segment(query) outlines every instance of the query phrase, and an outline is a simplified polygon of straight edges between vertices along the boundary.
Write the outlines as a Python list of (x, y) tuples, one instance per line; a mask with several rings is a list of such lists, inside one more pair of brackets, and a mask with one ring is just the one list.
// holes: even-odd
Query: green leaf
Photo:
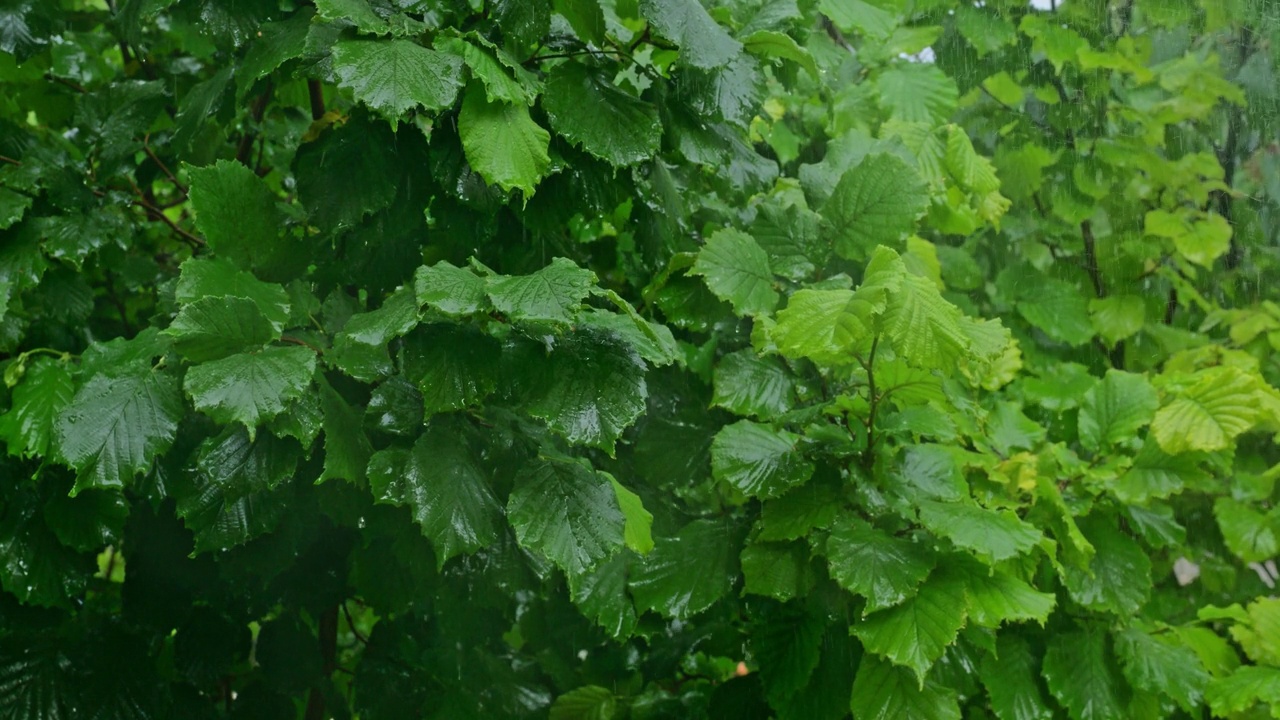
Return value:
[(751, 637), (751, 654), (758, 659), (762, 683), (771, 705), (777, 706), (806, 687), (820, 661), (824, 628), (821, 618), (791, 605), (786, 605), (762, 613)]
[(598, 46), (602, 44), (606, 27), (606, 21), (598, 0), (553, 0), (554, 11), (566, 19), (577, 35), (583, 40), (593, 43)]
[(766, 420), (775, 418), (790, 410), (795, 402), (794, 380), (788, 370), (775, 360), (759, 357), (749, 349), (723, 356), (714, 368), (713, 383), (714, 391), (712, 403), (740, 416), (751, 416)]
[[(68, 670), (73, 663), (62, 643), (52, 638), (40, 638), (35, 641), (29, 636), (15, 635), (6, 638), (0, 646), (0, 685), (6, 689), (5, 696), (0, 699), (0, 713), (14, 720), (42, 720), (74, 716), (81, 680)], [(0, 48), (8, 52), (10, 42), (4, 33), (0, 33)], [(30, 42), (30, 38), (19, 35), (17, 40)], [(0, 24), (8, 19), (0, 14)]]
[(635, 608), (626, 590), (628, 570), (630, 566), (629, 554), (624, 551), (617, 553), (599, 564), (591, 571), (569, 578), (571, 598), (582, 614), (597, 624), (615, 639), (623, 639), (631, 636), (637, 624), (637, 618)]
[(945, 503), (933, 501), (922, 501), (919, 506), (920, 521), (929, 530), (950, 540), (957, 546), (971, 551), (985, 562), (990, 564), (1012, 558), (1027, 552), (1038, 544), (1043, 536), (1039, 530), (1023, 521), (1015, 514), (1007, 510), (990, 510), (966, 503)]
[(438, 50), (451, 53), (463, 59), (473, 75), (483, 83), (486, 91), (486, 96), (490, 102), (523, 103), (528, 104), (532, 102), (532, 94), (521, 83), (511, 76), (510, 71), (494, 56), (493, 51), (479, 45), (488, 43), (481, 38), (473, 35), (474, 40), (464, 40), (460, 38), (446, 37), (437, 38), (434, 44)]
[(389, 23), (376, 13), (370, 6), (367, 0), (316, 0), (317, 13), (321, 19), (333, 22), (348, 22), (354, 25), (360, 32), (374, 34), (389, 34), (391, 30)]
[(1019, 299), (1016, 306), (1019, 313), (1030, 323), (1054, 339), (1076, 346), (1089, 342), (1094, 336), (1093, 325), (1089, 315), (1088, 302), (1075, 285), (1055, 278), (1036, 278), (1027, 296)]
[(1198, 381), (1178, 394), (1157, 411), (1152, 422), (1151, 431), (1163, 450), (1173, 456), (1192, 450), (1214, 451), (1227, 448), (1236, 437), (1251, 427), (1257, 415), (1258, 392), (1255, 379), (1235, 367), (1219, 367), (1203, 371)]
[(708, 286), (716, 296), (730, 303), (739, 315), (755, 315), (771, 313), (778, 301), (778, 294), (773, 288), (773, 279), (767, 255), (753, 237), (735, 229), (722, 229), (712, 234), (700, 251), (690, 273), (704, 277)]
[(418, 387), (422, 394), (426, 415), (454, 411), (481, 404), (498, 386), (500, 346), (497, 341), (473, 328), (443, 324), (432, 324), (424, 327), (407, 338), (402, 353), (402, 360), (405, 376)]
[(393, 123), (408, 110), (418, 107), (434, 112), (452, 107), (462, 84), (461, 73), (462, 61), (459, 57), (425, 48), (410, 39), (389, 40), (345, 40), (333, 46), (333, 69), (340, 87), (351, 89), (355, 98), (387, 117)]
[(1006, 621), (1034, 620), (1043, 626), (1056, 603), (1054, 595), (1037, 591), (1025, 581), (1004, 570), (995, 570), (966, 559), (957, 561), (949, 561), (943, 565), (945, 573), (963, 583), (969, 603), (969, 617), (976, 625), (996, 628)]
[(901, 483), (901, 492), (908, 498), (926, 498), (954, 502), (968, 497), (969, 490), (954, 456), (948, 448), (940, 445), (922, 444), (907, 447), (903, 454), (902, 461), (894, 474)]
[(454, 318), (475, 314), (487, 306), (487, 297), (485, 287), (485, 281), (467, 269), (456, 267), (445, 260), (434, 265), (419, 267), (415, 273), (414, 287), (418, 303), (423, 306), (428, 306)]
[(736, 548), (731, 528), (726, 523), (710, 520), (695, 520), (682, 528), (675, 536), (658, 540), (653, 551), (634, 567), (630, 581), (630, 588), (638, 609), (654, 611), (675, 619), (689, 618), (705, 610), (728, 593), (738, 572)]
[(847, 517), (837, 521), (827, 540), (825, 552), (828, 560), (831, 577), (844, 588), (867, 599), (867, 605), (864, 612), (873, 612), (899, 604), (915, 594), (918, 587), (930, 573), (934, 565), (933, 554), (929, 548), (902, 538), (895, 538), (873, 528), (861, 520)]
[(1169, 497), (1188, 487), (1196, 487), (1208, 480), (1209, 475), (1198, 467), (1199, 458), (1187, 455), (1173, 456), (1163, 452), (1154, 438), (1148, 437), (1134, 459), (1133, 465), (1112, 483), (1111, 489), (1120, 501), (1132, 505), (1145, 505), (1152, 499)]
[(964, 583), (941, 577), (931, 576), (918, 590), (914, 596), (890, 608), (869, 614), (851, 628), (868, 651), (887, 657), (893, 663), (912, 669), (923, 688), (926, 673), (955, 640), (967, 617), (968, 605)]
[(808, 483), (777, 499), (765, 502), (762, 506), (757, 538), (766, 541), (790, 540), (799, 538), (816, 528), (825, 528), (835, 518), (839, 508), (835, 490), (830, 484), (816, 481)]
[(1145, 604), (1151, 589), (1151, 562), (1139, 544), (1110, 522), (1100, 517), (1091, 516), (1079, 521), (1080, 529), (1096, 550), (1087, 568), (1068, 566), (1065, 570), (1064, 582), (1072, 598), (1085, 607), (1096, 610), (1113, 612), (1122, 617), (1131, 617)]
[(558, 339), (555, 348), (548, 353), (540, 347), (522, 346), (520, 352), (510, 358), (520, 392), (520, 408), (531, 416), (544, 420), (550, 428), (575, 445), (590, 445), (612, 453), (616, 441), (623, 431), (643, 413), (648, 390), (644, 375), (644, 363), (633, 350), (616, 342), (613, 338), (582, 331)]
[[(608, 80), (580, 63), (570, 61), (558, 66), (550, 73), (541, 101), (552, 129), (576, 146), (616, 167), (633, 165), (648, 159), (659, 149), (662, 127), (655, 107), (624, 91)], [(591, 112), (583, 112), (583, 107), (591, 107)]]
[(750, 232), (767, 254), (770, 268), (774, 274), (796, 281), (811, 277), (816, 269), (815, 264), (825, 262), (830, 253), (830, 247), (823, 242), (820, 233), (821, 216), (800, 204), (786, 204), (778, 197), (761, 205), (754, 221), (750, 227)]
[(519, 188), (526, 199), (534, 194), (536, 186), (550, 166), (549, 148), (550, 134), (533, 121), (526, 105), (489, 101), (481, 84), (473, 80), (466, 88), (458, 118), (458, 130), (468, 164), (489, 184), (499, 186), (504, 192)]
[[(29, 489), (14, 489), (11, 485), (6, 487), (4, 514), (0, 518), (0, 586), (21, 603), (45, 607), (68, 607), (82, 596), (92, 563), (91, 555), (76, 552), (61, 543), (45, 521), (39, 502), (40, 498)], [(11, 691), (7, 691), (0, 695), (0, 709)]]
[(605, 688), (593, 685), (587, 685), (570, 691), (557, 697), (551, 707), (549, 715), (550, 720), (613, 720), (617, 709), (617, 702), (613, 692)]
[(319, 384), (325, 442), (324, 469), (318, 482), (333, 479), (340, 479), (355, 483), (363, 482), (373, 449), (362, 428), (362, 416), (321, 376)]
[(684, 355), (668, 327), (647, 320), (640, 316), (633, 308), (627, 307), (625, 313), (618, 313), (591, 307), (577, 317), (577, 326), (581, 328), (594, 328), (611, 334), (633, 349), (646, 361), (652, 365), (659, 366), (683, 363)]
[(1105, 632), (1096, 627), (1051, 634), (1043, 662), (1043, 674), (1053, 696), (1067, 709), (1072, 720), (1107, 720), (1129, 717), (1123, 699), (1124, 685), (1107, 650)]
[(544, 555), (572, 577), (588, 571), (623, 546), (626, 520), (619, 506), (618, 497), (609, 478), (576, 461), (541, 461), (525, 467), (517, 476), (507, 507), (508, 517), (521, 544)]
[(178, 422), (186, 412), (175, 378), (146, 366), (131, 365), (118, 369), (119, 375), (93, 375), (79, 390), (58, 416), (54, 428), (54, 445), (57, 458), (78, 471), (74, 492), (93, 487), (101, 488), (122, 487), (134, 477), (149, 470), (153, 459), (167, 451), (176, 439)]
[(333, 347), (326, 355), (326, 360), (353, 377), (369, 382), (391, 374), (392, 369), (387, 346), (393, 339), (405, 335), (417, 325), (419, 320), (417, 303), (412, 288), (402, 287), (388, 296), (376, 310), (352, 315), (334, 339)]
[(373, 391), (365, 412), (366, 423), (373, 428), (394, 435), (405, 437), (415, 437), (422, 426), (424, 418), (424, 408), (423, 397), (416, 387), (400, 376), (395, 376), (382, 383)]
[(843, 257), (855, 260), (865, 259), (877, 245), (895, 246), (914, 229), (916, 222), (927, 210), (929, 199), (925, 183), (917, 171), (896, 155), (885, 153), (872, 153), (842, 175), (821, 211), (822, 216), (835, 230), (835, 251)]
[(862, 0), (820, 0), (819, 9), (843, 32), (858, 32), (874, 39), (885, 39), (898, 27), (899, 19), (889, 12)]
[(644, 508), (641, 498), (611, 477), (610, 479), (615, 492), (617, 502), (625, 520), (624, 535), (624, 543), (626, 547), (641, 555), (649, 553), (654, 547), (651, 531), (654, 516)]
[(1215, 715), (1221, 717), (1250, 710), (1260, 703), (1269, 703), (1273, 708), (1280, 705), (1280, 668), (1257, 666), (1245, 666), (1237, 669), (1230, 675), (1215, 679), (1209, 686), (1205, 694), (1207, 700)]
[[(323, 132), (317, 140), (298, 146), (293, 165), (299, 199), (308, 212), (310, 221), (324, 231), (331, 232), (360, 225), (364, 217), (389, 207), (395, 198), (401, 174), (394, 151), (398, 143), (389, 125), (359, 112), (344, 124)], [(342, 172), (334, 172), (334, 168), (341, 168)]]
[(309, 8), (301, 8), (282, 21), (263, 24), (261, 28), (261, 36), (252, 41), (243, 59), (236, 69), (237, 97), (241, 99), (250, 91), (257, 80), (268, 75), (285, 62), (303, 54), (306, 49), (306, 42), (314, 14)]
[(378, 502), (408, 507), (424, 536), (431, 540), (438, 570), (454, 556), (472, 553), (495, 542), (501, 526), (501, 508), (484, 474), (464, 445), (444, 431), (428, 431), (420, 436), (411, 450), (397, 447), (377, 452), (369, 459), (368, 474), (370, 488)]
[(855, 720), (893, 720), (901, 718), (927, 718), (931, 720), (960, 720), (961, 716), (956, 692), (933, 682), (921, 683), (906, 669), (891, 664), (871, 655), (864, 655), (859, 665), (849, 704)]
[(640, 0), (639, 5), (641, 13), (659, 35), (675, 43), (680, 49), (680, 62), (697, 68), (710, 69), (724, 66), (741, 52), (742, 45), (731, 37), (707, 12), (698, 0)]
[(220, 257), (230, 260), (243, 269), (248, 270), (275, 263), (283, 244), (280, 237), (285, 218), (276, 206), (277, 199), (263, 180), (244, 164), (222, 159), (214, 165), (202, 168), (188, 168), (191, 204), (196, 213), (196, 224), (211, 249)]
[(1141, 297), (1134, 295), (1114, 295), (1104, 298), (1097, 298), (1090, 301), (1089, 306), (1093, 326), (1095, 330), (1108, 344), (1113, 346), (1120, 341), (1139, 333), (1145, 324), (1146, 305)]
[(253, 438), (259, 425), (284, 411), (287, 402), (300, 396), (309, 386), (316, 367), (316, 355), (311, 349), (294, 346), (268, 348), (256, 353), (242, 353), (194, 366), (186, 374), (184, 388), (198, 410), (220, 423), (242, 423)]
[(716, 479), (727, 483), (745, 495), (764, 499), (778, 497), (797, 485), (805, 483), (814, 473), (814, 465), (805, 459), (796, 446), (800, 437), (785, 431), (776, 431), (765, 425), (743, 420), (720, 429), (711, 445), (712, 473)]
[(220, 298), (225, 297), (247, 298), (255, 303), (260, 311), (271, 323), (276, 333), (282, 331), (289, 319), (290, 304), (288, 295), (282, 286), (263, 282), (249, 273), (238, 269), (228, 261), (217, 259), (206, 259), (192, 258), (183, 263), (175, 292), (176, 302), (186, 305), (206, 297)]
[(989, 697), (992, 710), (999, 720), (1052, 720), (1054, 715), (1041, 688), (1039, 662), (1032, 653), (1026, 638), (1018, 635), (1003, 633), (997, 638), (997, 652), (984, 655), (980, 667), (980, 677)]
[(494, 308), (512, 320), (566, 324), (573, 322), (582, 307), (582, 302), (594, 286), (596, 279), (594, 273), (565, 258), (558, 257), (552, 259), (550, 264), (531, 274), (518, 276), (498, 276), (487, 279), (487, 291)]
[(1263, 513), (1247, 504), (1229, 497), (1218, 497), (1213, 504), (1213, 511), (1225, 542), (1232, 553), (1245, 562), (1264, 562), (1280, 554), (1280, 518), (1273, 513)]
[(58, 417), (71, 402), (75, 393), (75, 384), (65, 362), (41, 356), (29, 362), (22, 377), (22, 382), (13, 389), (10, 408), (0, 419), (0, 435), (10, 456), (41, 457), (48, 455), (54, 438)]
[(1128, 680), (1136, 687), (1174, 700), (1189, 714), (1202, 704), (1204, 690), (1211, 679), (1196, 655), (1190, 648), (1164, 640), (1167, 635), (1157, 637), (1130, 626), (1117, 634), (1115, 642), (1116, 652)]
[(814, 578), (809, 568), (809, 554), (807, 548), (800, 542), (785, 543), (753, 543), (746, 546), (739, 557), (744, 581), (743, 593), (771, 597), (781, 602), (808, 596), (814, 584)]
[(761, 57), (780, 58), (794, 62), (807, 71), (814, 78), (819, 77), (820, 72), (812, 55), (798, 44), (791, 36), (781, 32), (765, 30), (758, 30), (742, 39), (746, 51)]
[(246, 297), (205, 297), (183, 306), (169, 327), (164, 333), (173, 339), (173, 347), (191, 362), (197, 363), (221, 359), (231, 355), (256, 349), (280, 337), (279, 332), (262, 312), (256, 302)]
[(1145, 376), (1113, 369), (1108, 371), (1104, 379), (1085, 393), (1078, 418), (1080, 442), (1087, 448), (1096, 453), (1107, 447), (1133, 439), (1141, 428), (1150, 423), (1159, 405), (1157, 393)]

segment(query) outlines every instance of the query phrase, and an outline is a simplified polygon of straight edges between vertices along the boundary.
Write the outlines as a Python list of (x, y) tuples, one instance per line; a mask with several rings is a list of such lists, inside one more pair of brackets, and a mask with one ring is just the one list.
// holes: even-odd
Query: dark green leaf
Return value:
[(429, 111), (438, 111), (452, 106), (462, 85), (460, 57), (425, 48), (412, 40), (392, 40), (349, 40), (338, 43), (333, 49), (334, 71), (341, 87), (351, 88), (356, 98), (394, 122), (410, 109), (421, 106)]
[(676, 619), (689, 618), (705, 610), (730, 591), (737, 573), (737, 552), (731, 528), (724, 523), (710, 520), (694, 520), (672, 537), (659, 539), (653, 551), (633, 568), (629, 586), (638, 608), (657, 612)]
[(196, 408), (220, 423), (242, 423), (248, 430), (251, 438), (259, 425), (284, 411), (287, 402), (297, 398), (309, 388), (316, 365), (316, 355), (312, 349), (294, 346), (269, 347), (257, 353), (242, 353), (194, 366), (187, 373), (183, 386)]
[[(553, 130), (587, 152), (617, 167), (632, 165), (648, 159), (657, 151), (661, 138), (661, 126), (656, 108), (626, 92), (580, 63), (568, 62), (557, 67), (550, 73), (541, 101)], [(583, 112), (584, 103), (592, 108), (591, 112)]]
[(813, 474), (814, 466), (804, 458), (797, 448), (799, 436), (783, 431), (775, 431), (768, 426), (743, 420), (723, 428), (716, 436), (711, 445), (712, 471), (715, 478), (729, 484), (743, 494), (764, 499), (780, 496), (790, 489), (807, 481)]
[(182, 307), (165, 333), (172, 338), (174, 348), (190, 361), (197, 363), (221, 359), (239, 353), (254, 350), (279, 337), (279, 333), (259, 308), (258, 302), (245, 297), (204, 297)]
[(707, 69), (718, 67), (731, 60), (741, 52), (743, 46), (731, 37), (707, 12), (698, 0), (640, 0), (640, 11), (660, 35), (676, 43), (681, 49), (680, 57), (683, 62), (694, 67)]

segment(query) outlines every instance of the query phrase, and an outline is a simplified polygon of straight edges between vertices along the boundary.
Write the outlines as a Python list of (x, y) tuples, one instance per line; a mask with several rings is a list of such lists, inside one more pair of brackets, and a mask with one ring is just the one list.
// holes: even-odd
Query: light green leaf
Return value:
[(867, 651), (884, 656), (894, 663), (912, 669), (922, 687), (927, 673), (950, 644), (954, 643), (960, 629), (965, 623), (968, 607), (964, 583), (939, 576), (931, 576), (918, 590), (915, 596), (893, 607), (867, 615), (862, 621), (853, 625), (852, 632), (859, 637)]
[(640, 497), (611, 477), (610, 480), (614, 489), (618, 506), (625, 520), (624, 541), (626, 547), (641, 555), (649, 553), (654, 547), (651, 531), (654, 516), (645, 509)]
[(966, 503), (945, 503), (933, 501), (922, 501), (919, 506), (920, 521), (929, 530), (950, 540), (959, 547), (972, 551), (981, 559), (989, 564), (1002, 561), (1026, 553), (1038, 544), (1043, 536), (1039, 530), (1023, 521), (1010, 510), (990, 510)]
[(318, 17), (331, 21), (340, 21), (353, 23), (360, 32), (382, 35), (388, 34), (392, 31), (389, 23), (373, 11), (367, 0), (317, 0), (316, 5)]
[(1134, 459), (1132, 466), (1110, 484), (1112, 491), (1121, 502), (1131, 505), (1145, 505), (1152, 499), (1170, 497), (1189, 487), (1196, 487), (1208, 479), (1209, 475), (1198, 466), (1201, 459), (1194, 454), (1170, 455), (1162, 451), (1154, 438), (1148, 437)]
[(550, 709), (549, 720), (614, 720), (617, 708), (617, 702), (613, 692), (605, 688), (593, 685), (589, 685), (577, 688), (557, 697)]
[(1056, 72), (1061, 73), (1065, 63), (1077, 63), (1077, 55), (1080, 50), (1089, 50), (1089, 43), (1085, 38), (1065, 24), (1040, 14), (1024, 15), (1018, 29), (1033, 40), (1032, 50), (1036, 53), (1042, 55), (1052, 63)]
[(875, 82), (881, 106), (888, 109), (892, 118), (908, 122), (922, 122), (936, 124), (946, 121), (954, 113), (959, 95), (955, 81), (931, 63), (899, 63), (882, 72)]
[(707, 12), (698, 0), (640, 0), (640, 11), (659, 35), (675, 43), (680, 49), (680, 61), (696, 68), (710, 69), (724, 66), (741, 52), (742, 45), (731, 37)]
[(419, 305), (428, 306), (449, 316), (458, 317), (471, 315), (480, 311), (487, 306), (487, 298), (484, 280), (468, 269), (456, 267), (445, 260), (430, 266), (419, 267), (415, 273), (415, 291)]
[(1139, 333), (1145, 324), (1145, 303), (1141, 297), (1134, 295), (1112, 295), (1105, 298), (1092, 299), (1089, 303), (1092, 323), (1095, 330), (1108, 344), (1113, 346), (1120, 341)]
[(593, 328), (612, 334), (639, 354), (646, 361), (655, 367), (678, 363), (683, 364), (684, 356), (669, 328), (645, 319), (627, 304), (625, 312), (620, 313), (594, 308), (588, 308), (578, 316), (576, 325), (581, 328)]
[(512, 320), (559, 323), (566, 324), (572, 322), (582, 307), (582, 301), (594, 286), (596, 279), (594, 273), (565, 258), (557, 257), (550, 264), (531, 274), (519, 276), (498, 276), (487, 279), (487, 291), (494, 308)]
[(955, 690), (930, 682), (921, 684), (909, 670), (893, 665), (867, 653), (860, 661), (850, 700), (850, 709), (855, 720), (897, 720), (907, 718), (916, 718), (934, 720), (960, 720), (961, 714)]
[(1119, 632), (1115, 639), (1115, 650), (1128, 680), (1136, 687), (1175, 700), (1187, 713), (1193, 713), (1202, 703), (1204, 690), (1211, 680), (1195, 653), (1188, 647), (1165, 640), (1168, 635), (1156, 637), (1132, 626)]
[(553, 7), (556, 12), (565, 18), (578, 36), (583, 40), (593, 43), (598, 46), (602, 45), (606, 28), (606, 21), (598, 0), (553, 0)]
[(175, 378), (144, 365), (129, 365), (112, 375), (98, 374), (88, 380), (59, 414), (53, 428), (54, 436), (53, 448), (58, 459), (78, 471), (74, 492), (89, 488), (122, 487), (135, 476), (148, 470), (154, 458), (169, 450), (176, 438), (178, 422), (186, 412)]
[(1085, 607), (1104, 612), (1112, 612), (1122, 617), (1132, 617), (1146, 601), (1151, 589), (1151, 562), (1139, 544), (1118, 529), (1113, 522), (1100, 517), (1091, 516), (1079, 521), (1080, 529), (1096, 551), (1086, 568), (1071, 566), (1065, 568), (1064, 582), (1072, 598)]
[(288, 322), (290, 306), (288, 294), (280, 285), (262, 282), (250, 273), (238, 269), (227, 260), (217, 259), (192, 258), (183, 263), (175, 290), (175, 299), (179, 304), (186, 305), (206, 297), (239, 297), (251, 299), (277, 332), (282, 331)]
[(1228, 676), (1215, 679), (1206, 690), (1205, 696), (1215, 715), (1219, 717), (1224, 717), (1250, 710), (1260, 703), (1269, 703), (1273, 708), (1280, 706), (1280, 668), (1259, 666), (1243, 666)]
[(1032, 653), (1025, 637), (1002, 632), (997, 639), (996, 652), (984, 655), (980, 667), (980, 678), (990, 700), (991, 708), (999, 720), (1051, 720), (1055, 716), (1041, 690), (1039, 661)]
[(775, 360), (758, 356), (750, 350), (742, 350), (722, 357), (714, 368), (712, 404), (741, 416), (752, 416), (765, 420), (774, 418), (790, 410), (795, 402), (794, 380), (788, 370)]
[(969, 490), (954, 456), (946, 446), (932, 444), (909, 445), (903, 452), (902, 460), (895, 472), (895, 479), (901, 483), (899, 491), (909, 498), (921, 497), (952, 502), (967, 498)]
[(773, 287), (773, 278), (767, 255), (752, 236), (734, 229), (721, 229), (712, 234), (699, 252), (691, 273), (703, 276), (708, 286), (716, 296), (730, 303), (739, 315), (755, 315), (771, 313), (778, 301), (778, 294)]
[(685, 619), (704, 611), (729, 592), (738, 573), (737, 550), (731, 528), (723, 522), (703, 519), (690, 522), (673, 537), (658, 539), (653, 551), (633, 569), (629, 586), (638, 608), (658, 612), (667, 617)]
[(438, 570), (452, 557), (473, 552), (496, 542), (501, 524), (501, 507), (490, 487), (487, 478), (463, 443), (445, 431), (428, 431), (420, 436), (411, 449), (395, 447), (375, 453), (369, 460), (368, 473), (370, 488), (378, 502), (407, 506), (423, 534), (432, 542)]
[(410, 39), (390, 40), (344, 40), (333, 46), (333, 69), (340, 87), (349, 88), (357, 99), (385, 116), (393, 123), (412, 108), (422, 107), (429, 111), (439, 111), (452, 106), (462, 85), (461, 75), (462, 61), (459, 57), (425, 48)]
[(1155, 389), (1145, 376), (1111, 369), (1102, 381), (1085, 393), (1078, 418), (1080, 442), (1088, 449), (1096, 453), (1107, 447), (1126, 442), (1136, 437), (1138, 430), (1150, 423), (1159, 405), (1159, 400)]
[(1234, 438), (1252, 427), (1257, 415), (1258, 393), (1256, 379), (1234, 367), (1224, 366), (1203, 371), (1199, 380), (1178, 394), (1157, 411), (1152, 422), (1151, 432), (1165, 452), (1175, 455), (1193, 450), (1215, 451), (1229, 447)]
[(617, 437), (643, 412), (648, 391), (644, 375), (645, 365), (635, 352), (609, 336), (580, 331), (557, 339), (554, 349), (549, 352), (526, 345), (511, 360), (521, 398), (520, 407), (528, 414), (546, 421), (550, 428), (564, 437), (572, 444), (592, 445), (612, 454)]
[(844, 588), (867, 599), (867, 605), (864, 612), (872, 612), (899, 604), (916, 593), (917, 588), (934, 567), (933, 553), (927, 546), (887, 535), (859, 519), (845, 517), (840, 519), (832, 529), (826, 543), (825, 553), (828, 560), (831, 577)]
[(76, 390), (74, 381), (65, 362), (46, 357), (39, 357), (28, 361), (21, 383), (13, 388), (9, 410), (0, 417), (0, 436), (10, 456), (43, 457), (49, 454), (59, 416), (72, 401)]
[(958, 309), (941, 297), (936, 286), (925, 278), (914, 275), (903, 275), (898, 291), (890, 293), (887, 307), (879, 319), (879, 326), (888, 337), (898, 355), (919, 366), (944, 369), (954, 367), (956, 362), (969, 353), (971, 342), (969, 335), (965, 332), (964, 317)]
[(256, 353), (242, 353), (198, 365), (188, 370), (184, 383), (184, 388), (198, 410), (220, 423), (243, 423), (252, 439), (259, 424), (274, 417), (284, 410), (287, 401), (299, 397), (309, 386), (316, 367), (316, 354), (308, 348), (290, 346), (268, 348)]
[(854, 292), (847, 290), (818, 290), (805, 288), (797, 291), (790, 297), (787, 307), (779, 312), (771, 336), (780, 353), (790, 358), (807, 358), (824, 365), (842, 365), (856, 362), (855, 350), (871, 337), (869, 307), (859, 302)]
[(1067, 709), (1072, 720), (1115, 720), (1129, 717), (1123, 698), (1123, 681), (1114, 670), (1106, 645), (1106, 633), (1097, 627), (1051, 634), (1043, 663), (1043, 673), (1051, 693)]
[(926, 184), (917, 171), (896, 155), (885, 153), (872, 153), (842, 175), (821, 211), (822, 216), (835, 229), (835, 251), (843, 257), (859, 261), (867, 257), (877, 245), (897, 245), (915, 228), (916, 222), (927, 210), (929, 199)]
[(813, 475), (814, 465), (805, 459), (796, 446), (800, 437), (785, 431), (775, 431), (768, 426), (744, 420), (720, 429), (711, 445), (712, 473), (716, 479), (727, 483), (745, 495), (764, 499), (778, 497), (790, 489), (807, 481)]
[(1261, 512), (1256, 508), (1230, 497), (1218, 497), (1213, 504), (1213, 511), (1225, 542), (1232, 553), (1245, 562), (1265, 562), (1280, 554), (1280, 514)]
[(626, 520), (619, 508), (618, 497), (608, 477), (576, 461), (539, 461), (518, 472), (507, 506), (508, 518), (521, 544), (544, 555), (572, 577), (588, 571), (623, 546)]
[(468, 164), (489, 184), (499, 186), (504, 192), (519, 188), (526, 199), (534, 194), (536, 186), (550, 166), (549, 146), (550, 134), (533, 121), (526, 105), (488, 101), (483, 85), (473, 80), (466, 88), (458, 118), (458, 130)]
[(957, 31), (974, 47), (980, 57), (1000, 50), (1004, 47), (1017, 44), (1017, 33), (1015, 27), (994, 8), (980, 7), (969, 5), (961, 5), (956, 8), (955, 22)]
[(266, 343), (279, 338), (279, 333), (252, 299), (241, 297), (205, 297), (182, 307), (165, 334), (173, 338), (173, 347), (190, 361), (196, 363), (220, 359), (238, 353), (260, 348)]
[(567, 62), (555, 68), (549, 75), (541, 102), (553, 130), (588, 153), (618, 167), (633, 165), (648, 159), (659, 149), (662, 131), (656, 107), (624, 91), (605, 78), (578, 62)]

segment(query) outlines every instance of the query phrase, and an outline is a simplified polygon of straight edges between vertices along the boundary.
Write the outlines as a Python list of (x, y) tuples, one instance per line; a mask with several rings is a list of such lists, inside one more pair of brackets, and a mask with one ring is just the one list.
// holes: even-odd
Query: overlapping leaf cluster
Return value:
[(1273, 145), (1280, 22), (1265, 2), (1066, 1), (1047, 11), (1017, 1), (895, 0), (314, 0), (123, 0), (111, 3), (14, 1), (0, 7), (0, 441), (0, 718), (104, 717), (1000, 718), (1261, 717), (1280, 713), (1280, 604), (1274, 598), (1280, 466), (1280, 309), (1266, 293), (1279, 278), (1280, 158)]

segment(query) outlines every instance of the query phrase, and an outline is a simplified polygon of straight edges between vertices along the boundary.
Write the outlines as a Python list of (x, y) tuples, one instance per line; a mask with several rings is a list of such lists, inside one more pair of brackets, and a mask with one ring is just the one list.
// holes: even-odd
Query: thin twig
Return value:
[(24, 164), (22, 162), (16, 159), (8, 157), (9, 156), (0, 155), (0, 162), (14, 165), (15, 166), (21, 166)]
[(341, 605), (341, 606), (349, 628), (353, 635), (358, 641), (367, 646), (369, 642), (368, 638), (364, 636), (357, 630), (345, 600)]
[(156, 154), (149, 145), (149, 134), (143, 138), (143, 148), (144, 152), (159, 168), (172, 183), (184, 196), (188, 194), (188, 189), (177, 179), (175, 175)]
[(207, 244), (203, 239), (187, 231), (180, 227), (162, 211), (146, 201), (140, 189), (134, 184), (134, 190), (138, 197), (132, 201), (134, 205), (142, 208), (152, 217), (165, 223), (170, 229), (195, 248), (203, 247)]

